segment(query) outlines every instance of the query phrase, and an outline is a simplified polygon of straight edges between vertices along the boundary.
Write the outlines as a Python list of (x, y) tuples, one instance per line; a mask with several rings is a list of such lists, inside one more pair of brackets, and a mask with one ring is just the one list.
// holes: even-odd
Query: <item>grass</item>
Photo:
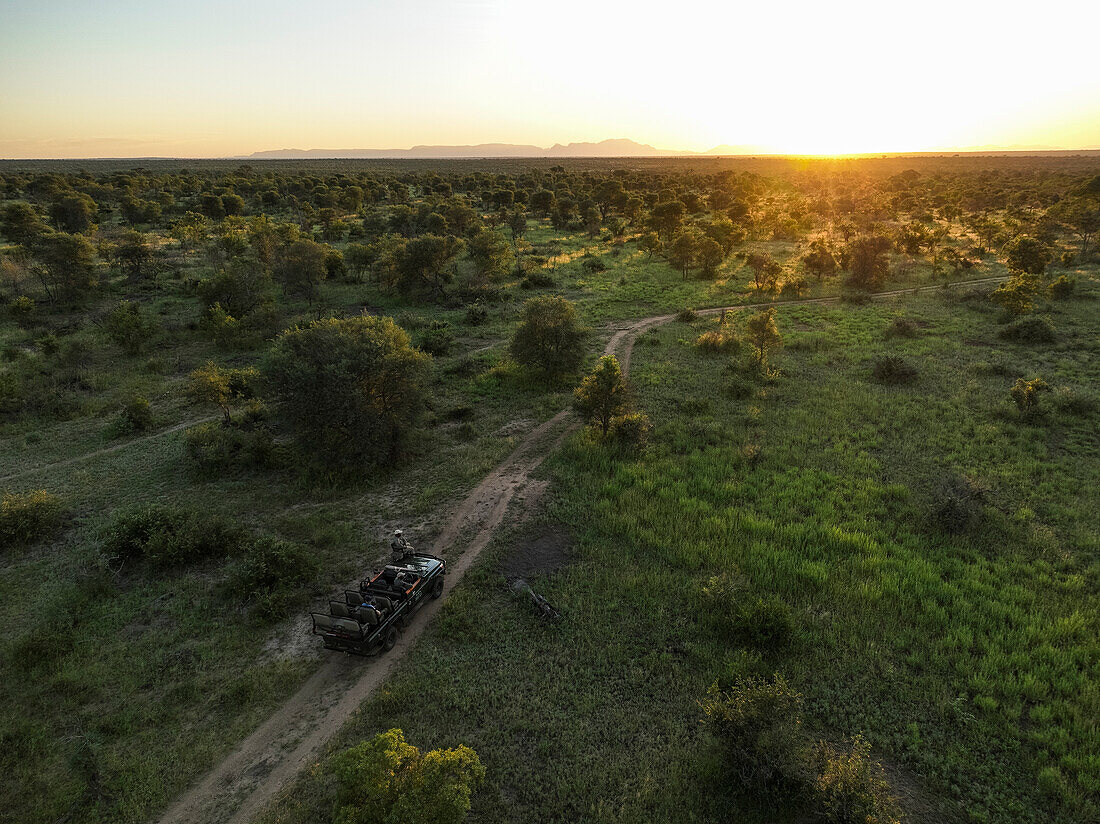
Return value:
[[(916, 685), (903, 695), (946, 701), (943, 684), (968, 690), (960, 712), (978, 719), (973, 736), (1032, 718), (1036, 680), (1055, 676), (1089, 696), (1089, 681), (1062, 659), (1096, 618), (1083, 604), (1096, 573), (1076, 559), (1096, 547), (1085, 496), (1096, 463), (1064, 458), (1092, 454), (1087, 413), (1076, 422), (1014, 419), (1001, 385), (1025, 374), (1094, 391), (1094, 354), (1086, 300), (1060, 304), (1059, 343), (1030, 350), (983, 334), (981, 347), (959, 342), (993, 326), (993, 317), (928, 298), (919, 304), (930, 327), (916, 339), (886, 343), (881, 335), (893, 308), (791, 307), (779, 317), (788, 344), (780, 380), (733, 399), (723, 358), (702, 359), (690, 345), (714, 320), (670, 324), (640, 341), (633, 376), (643, 405), (659, 425), (654, 448), (641, 460), (612, 459), (583, 439), (573, 442), (547, 469), (556, 483), (548, 521), (569, 525), (578, 541), (577, 565), (540, 584), (568, 617), (558, 629), (540, 626), (507, 595), (489, 557), (457, 593), (416, 654), (341, 740), (357, 740), (379, 718), (391, 718), (419, 747), (472, 742), (490, 768), (490, 787), (475, 802), (480, 821), (568, 816), (609, 820), (717, 819), (755, 806), (718, 792), (695, 704), (711, 680), (781, 666), (794, 677), (812, 665), (833, 673), (834, 695), (800, 678), (823, 730), (866, 731), (871, 741), (920, 770), (933, 768), (895, 747), (891, 698), (881, 681), (823, 663), (824, 652), (875, 654), (900, 673), (935, 618), (952, 630), (936, 648), (936, 673), (963, 666), (984, 632), (1012, 620), (981, 669)], [(0, 322), (0, 360), (66, 407), (58, 414), (11, 414), (0, 423), (2, 491), (48, 490), (59, 496), (67, 519), (57, 538), (4, 552), (0, 560), (0, 624), (5, 634), (0, 671), (1, 798), (14, 821), (144, 821), (226, 754), (315, 668), (315, 657), (283, 659), (264, 650), (284, 641), (287, 624), (259, 622), (224, 592), (226, 564), (213, 562), (156, 576), (102, 568), (97, 531), (121, 507), (152, 501), (184, 504), (307, 545), (324, 570), (299, 601), (320, 601), (383, 549), (381, 538), (398, 522), (429, 541), (446, 501), (473, 486), (512, 449), (520, 432), (568, 404), (568, 386), (544, 386), (519, 372), (505, 354), (525, 291), (506, 279), (507, 301), (491, 305), (484, 325), (467, 326), (464, 309), (414, 305), (368, 284), (326, 283), (315, 301), (279, 296), (280, 325), (367, 310), (392, 314), (413, 333), (443, 319), (457, 335), (451, 354), (437, 359), (429, 420), (414, 454), (399, 470), (338, 487), (288, 468), (200, 477), (187, 466), (179, 424), (218, 414), (186, 400), (188, 372), (210, 359), (237, 367), (255, 363), (264, 344), (220, 348), (196, 325), (200, 306), (186, 283), (206, 270), (192, 260), (170, 258), (180, 271), (141, 286), (116, 278), (88, 304), (47, 308), (37, 326)], [(712, 281), (689, 279), (626, 243), (559, 233), (534, 220), (527, 237), (535, 252), (556, 252), (551, 274), (591, 327), (685, 307), (756, 301), (747, 270), (731, 258)], [(1007, 502), (993, 533), (1045, 546), (1042, 571), (1014, 554), (1004, 563), (898, 523), (923, 509), (928, 483), (953, 467), (976, 467)], [(732, 647), (697, 626), (703, 584), (735, 565), (755, 593), (780, 593), (800, 617), (800, 642), (783, 657)], [(1057, 688), (1037, 702), (1021, 773), (1075, 803), (1095, 750), (1081, 749), (1087, 705)], [(98, 319), (122, 298), (141, 300), (160, 328), (144, 353), (128, 357), (101, 332)], [(888, 350), (940, 364), (894, 395), (863, 381), (874, 357)], [(112, 422), (134, 393), (151, 400), (154, 437), (116, 436)], [(1079, 611), (1040, 610), (1017, 589), (1036, 575)], [(324, 805), (324, 782), (317, 782), (284, 817), (315, 816)], [(1005, 675), (1025, 641), (1035, 663), (1014, 695)], [(903, 587), (920, 584), (933, 601), (896, 616)], [(869, 638), (866, 621), (889, 608), (893, 639)], [(900, 726), (905, 741), (930, 740), (923, 716)], [(792, 244), (751, 244), (791, 267)], [(956, 628), (949, 610), (965, 607), (982, 621)], [(416, 718), (403, 709), (419, 694), (433, 700)], [(931, 283), (931, 273), (918, 265), (904, 283)], [(583, 268), (585, 251), (601, 257), (603, 272)], [(835, 615), (844, 631), (832, 638), (822, 615)], [(47, 332), (59, 338), (58, 354), (38, 342)], [(122, 443), (125, 448), (54, 466)], [(518, 532), (497, 541), (498, 560)], [(836, 294), (835, 279), (809, 292)]]
[[(547, 463), (553, 483), (544, 521), (571, 529), (576, 545), (571, 566), (535, 584), (565, 616), (560, 625), (543, 625), (510, 594), (497, 566), (533, 526), (518, 526), (477, 564), (401, 668), (330, 747), (333, 751), (395, 726), (420, 746), (472, 745), (488, 768), (488, 785), (475, 799), (471, 821), (585, 820), (616, 821), (796, 820), (805, 808), (794, 798), (745, 798), (719, 773), (713, 747), (699, 728), (699, 704), (708, 684), (779, 671), (805, 696), (807, 721), (817, 736), (836, 742), (862, 733), (909, 799), (914, 821), (1074, 822), (1093, 819), (1100, 790), (1094, 720), (1100, 711), (1095, 690), (1098, 475), (1095, 411), (1020, 419), (1007, 394), (1016, 375), (1038, 375), (1083, 393), (1097, 393), (1097, 283), (1091, 280), (1081, 301), (1050, 307), (1062, 337), (1052, 346), (1027, 347), (1001, 342), (996, 315), (948, 293), (856, 307), (788, 307), (777, 312), (787, 349), (773, 359), (779, 375), (742, 398), (730, 397), (728, 363), (699, 354), (691, 343), (716, 320), (669, 324), (645, 337), (634, 353), (633, 376), (639, 400), (656, 425), (652, 446), (641, 458), (615, 457), (580, 434)], [(779, 598), (794, 617), (794, 639), (781, 649), (754, 646), (706, 616), (704, 589), (715, 576), (727, 576), (744, 598)], [(971, 476), (990, 488), (981, 525), (956, 536), (930, 522), (937, 481), (954, 472)], [(322, 770), (312, 770), (264, 821), (291, 824), (325, 818), (332, 789)], [(919, 364), (919, 377), (903, 387), (883, 386), (870, 379), (873, 360), (887, 352)], [(886, 340), (883, 333), (899, 315), (919, 322), (918, 337)]]

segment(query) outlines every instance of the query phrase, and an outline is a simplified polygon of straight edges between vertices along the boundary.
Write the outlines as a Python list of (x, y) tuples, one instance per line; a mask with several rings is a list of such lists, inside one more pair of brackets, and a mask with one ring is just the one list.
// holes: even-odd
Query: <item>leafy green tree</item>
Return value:
[(559, 375), (574, 371), (579, 366), (584, 354), (585, 330), (578, 324), (574, 305), (565, 298), (558, 296), (541, 296), (525, 301), (521, 321), (514, 333), (510, 346), (511, 355), (522, 365), (539, 369), (551, 375)]
[(156, 330), (156, 323), (146, 316), (139, 303), (123, 299), (113, 308), (104, 321), (104, 330), (114, 343), (131, 355), (139, 354)]
[(329, 247), (310, 240), (296, 240), (281, 250), (276, 259), (273, 271), (276, 279), (282, 284), (285, 291), (306, 296), (311, 303), (317, 288), (328, 276), (326, 257)]
[(763, 292), (772, 292), (776, 289), (779, 278), (783, 271), (783, 267), (766, 252), (761, 253), (751, 253), (746, 256), (746, 262), (753, 273), (756, 290)]
[(879, 236), (870, 236), (857, 239), (851, 243), (850, 274), (847, 283), (857, 288), (871, 290), (880, 287), (886, 280), (889, 270), (889, 263), (887, 255), (891, 245), (889, 239)]
[(48, 295), (52, 299), (59, 296), (78, 296), (99, 285), (95, 270), (95, 249), (89, 240), (82, 235), (51, 231), (39, 237), (35, 242), (33, 251), (36, 264), (34, 270)]
[(92, 228), (97, 217), (98, 209), (93, 199), (85, 193), (71, 193), (53, 202), (49, 209), (50, 216), (59, 230), (70, 233), (83, 233)]
[(473, 235), (469, 240), (467, 246), (469, 256), (480, 277), (485, 280), (490, 280), (505, 275), (509, 270), (514, 260), (512, 249), (504, 238), (496, 231), (489, 229), (482, 229)]
[(698, 257), (699, 235), (694, 231), (683, 231), (676, 235), (668, 249), (668, 257), (670, 264), (682, 272), (682, 277), (686, 280), (689, 269), (697, 263)]
[(330, 760), (329, 769), (338, 782), (334, 824), (461, 824), (470, 810), (472, 795), (484, 780), (485, 770), (475, 752), (467, 746), (423, 752), (407, 743), (401, 730), (391, 729), (338, 754)]
[(647, 253), (647, 259), (651, 259), (654, 253), (659, 253), (663, 247), (659, 235), (655, 232), (646, 232), (640, 237), (638, 242), (639, 248)]
[(395, 463), (423, 409), (430, 357), (412, 347), (408, 335), (390, 318), (363, 316), (344, 319), (329, 318), (282, 332), (261, 365), (262, 372), (271, 396), (306, 453), (316, 455), (331, 466), (348, 468)]
[(672, 237), (680, 227), (687, 210), (685, 204), (679, 200), (672, 200), (656, 204), (652, 211), (652, 221), (658, 232), (665, 237)]
[(705, 277), (713, 278), (725, 258), (725, 251), (719, 243), (710, 237), (702, 237), (699, 242), (696, 251), (697, 260)]
[(806, 271), (817, 278), (819, 282), (825, 277), (834, 274), (837, 270), (837, 262), (832, 251), (824, 240), (818, 239), (811, 242), (806, 252), (801, 259)]
[(754, 363), (762, 367), (766, 364), (769, 351), (782, 345), (782, 337), (778, 330), (775, 318), (775, 307), (770, 307), (751, 316), (746, 323), (747, 336), (753, 348)]
[(520, 239), (527, 232), (527, 216), (525, 212), (520, 209), (516, 209), (509, 214), (508, 219), (508, 225), (512, 235), (513, 247), (517, 247)]
[(48, 228), (41, 218), (38, 212), (28, 203), (17, 201), (6, 205), (0, 215), (0, 232), (11, 242), (24, 245), (30, 245), (34, 239), (46, 232)]
[(442, 297), (444, 286), (453, 280), (454, 274), (452, 264), (463, 247), (462, 241), (452, 236), (422, 235), (411, 240), (395, 251), (394, 260), (396, 268), (398, 289), (407, 294), (426, 291), (437, 297)]
[(601, 358), (593, 372), (586, 376), (574, 392), (573, 407), (585, 420), (598, 426), (602, 437), (606, 438), (613, 419), (629, 410), (630, 406), (629, 391), (617, 359), (610, 354)]
[(131, 283), (150, 277), (153, 273), (155, 256), (146, 236), (140, 232), (134, 231), (127, 231), (119, 237), (117, 241), (110, 249), (110, 258)]
[(258, 374), (256, 368), (232, 369), (221, 367), (209, 360), (205, 365), (191, 372), (187, 393), (196, 402), (215, 405), (223, 413), (223, 423), (227, 425), (231, 423), (232, 403), (253, 397), (255, 384)]
[(1027, 236), (1019, 236), (1005, 246), (1006, 266), (1013, 274), (1040, 277), (1045, 273), (1047, 267), (1053, 258), (1053, 254), (1046, 244), (1034, 238)]
[(221, 195), (220, 200), (223, 214), (227, 216), (239, 216), (244, 214), (245, 210), (245, 200), (240, 196), (233, 193)]

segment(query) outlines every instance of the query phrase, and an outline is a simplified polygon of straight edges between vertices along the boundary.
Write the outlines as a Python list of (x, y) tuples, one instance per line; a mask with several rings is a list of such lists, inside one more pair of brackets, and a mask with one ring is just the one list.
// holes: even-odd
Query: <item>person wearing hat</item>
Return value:
[(400, 529), (396, 529), (391, 544), (391, 558), (394, 563), (399, 563), (407, 553), (411, 552), (413, 548), (403, 536), (403, 531)]

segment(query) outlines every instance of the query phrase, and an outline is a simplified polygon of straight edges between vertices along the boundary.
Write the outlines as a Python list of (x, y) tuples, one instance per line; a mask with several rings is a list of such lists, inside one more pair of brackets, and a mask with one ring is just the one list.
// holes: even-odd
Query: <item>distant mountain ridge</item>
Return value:
[(532, 145), (501, 143), (488, 143), (472, 145), (420, 145), (407, 149), (285, 149), (254, 152), (241, 159), (289, 159), (312, 158), (339, 159), (378, 159), (491, 158), (517, 157), (522, 158), (623, 157), (697, 156), (699, 152), (662, 149), (627, 139), (608, 139), (599, 142), (557, 143), (548, 148)]

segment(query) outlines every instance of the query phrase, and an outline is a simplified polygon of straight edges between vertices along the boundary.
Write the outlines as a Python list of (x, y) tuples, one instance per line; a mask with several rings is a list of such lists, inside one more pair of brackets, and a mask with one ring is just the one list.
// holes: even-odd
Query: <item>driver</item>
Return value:
[(406, 554), (412, 552), (413, 548), (411, 544), (403, 537), (403, 531), (400, 529), (396, 529), (390, 545), (391, 551), (391, 558), (394, 563), (400, 562)]

